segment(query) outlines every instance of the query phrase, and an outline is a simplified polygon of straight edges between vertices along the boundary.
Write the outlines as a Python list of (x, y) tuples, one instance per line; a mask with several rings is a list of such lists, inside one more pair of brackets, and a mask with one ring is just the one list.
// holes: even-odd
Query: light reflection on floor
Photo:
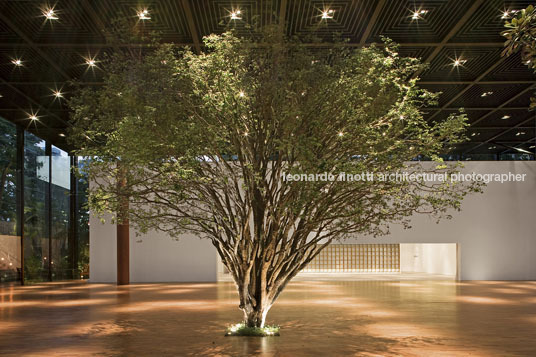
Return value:
[(268, 316), (268, 322), (282, 325), (282, 337), (258, 338), (223, 337), (223, 332), (226, 326), (241, 319), (233, 283), (171, 284), (138, 284), (120, 287), (104, 284), (69, 283), (44, 284), (24, 287), (0, 286), (0, 354), (16, 356), (32, 355), (47, 356), (123, 355), (238, 356), (242, 355), (291, 356), (431, 356), (536, 356), (536, 282), (372, 281), (297, 281), (290, 284)]

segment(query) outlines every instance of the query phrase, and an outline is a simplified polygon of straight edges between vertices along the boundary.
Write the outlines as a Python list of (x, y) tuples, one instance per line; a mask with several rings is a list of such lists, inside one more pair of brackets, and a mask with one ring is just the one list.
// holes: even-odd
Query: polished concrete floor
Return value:
[[(439, 280), (455, 280), (456, 276), (448, 275), (421, 273), (359, 273), (325, 273), (308, 272), (304, 273), (300, 273), (294, 277), (293, 281), (416, 281)], [(229, 282), (233, 282), (231, 274), (218, 274), (218, 281)]]
[(68, 283), (54, 283), (22, 287), (16, 286), (0, 286), (0, 355), (31, 356), (286, 356), (536, 356), (536, 282), (372, 281), (297, 281), (290, 284), (268, 315), (268, 322), (282, 325), (281, 336), (264, 338), (223, 337), (224, 330), (228, 324), (238, 322), (241, 318), (233, 285), (229, 283), (169, 284), (138, 284), (122, 287), (104, 284)]

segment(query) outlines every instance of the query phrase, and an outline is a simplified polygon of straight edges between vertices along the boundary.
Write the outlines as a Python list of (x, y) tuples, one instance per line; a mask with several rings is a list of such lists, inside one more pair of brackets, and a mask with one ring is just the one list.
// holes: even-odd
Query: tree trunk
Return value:
[(249, 327), (254, 327), (263, 328), (265, 324), (266, 316), (274, 301), (268, 298), (269, 293), (265, 287), (265, 284), (255, 284), (256, 279), (248, 279), (248, 281), (238, 283), (238, 287), (240, 300), (240, 308), (243, 312), (244, 317), (243, 320), (244, 324)]
[(249, 327), (254, 327), (263, 328), (265, 324), (266, 317), (271, 305), (265, 306), (254, 306), (250, 304), (246, 304), (245, 306), (241, 307), (244, 315), (244, 324)]
[(117, 285), (127, 285), (130, 283), (129, 248), (129, 200), (123, 191), (127, 185), (126, 168), (118, 161), (118, 198), (120, 202), (117, 214), (117, 222), (116, 226), (117, 238)]

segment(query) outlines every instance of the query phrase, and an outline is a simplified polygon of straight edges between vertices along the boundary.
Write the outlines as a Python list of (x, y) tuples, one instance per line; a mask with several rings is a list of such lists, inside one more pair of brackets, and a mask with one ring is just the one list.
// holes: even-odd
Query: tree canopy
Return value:
[[(288, 174), (370, 174), (404, 172), (452, 174), (458, 165), (445, 165), (438, 156), (451, 146), (462, 141), (467, 119), (464, 114), (453, 115), (440, 122), (427, 123), (422, 114), (422, 109), (436, 103), (438, 95), (419, 88), (414, 74), (423, 68), (418, 59), (401, 57), (392, 42), (356, 49), (340, 43), (311, 46), (295, 38), (289, 38), (269, 27), (256, 37), (241, 38), (232, 32), (205, 37), (205, 51), (200, 54), (168, 44), (158, 45), (143, 56), (118, 55), (105, 65), (106, 79), (101, 89), (84, 88), (71, 102), (75, 126), (70, 136), (75, 144), (80, 145), (79, 155), (94, 157), (88, 171), (94, 185), (90, 191), (90, 205), (95, 212), (118, 212), (122, 198), (128, 197), (130, 222), (142, 233), (152, 229), (164, 231), (176, 239), (184, 232), (193, 232), (211, 241), (237, 284), (245, 322), (250, 326), (263, 326), (266, 314), (287, 283), (330, 242), (357, 234), (385, 234), (390, 223), (409, 225), (409, 219), (416, 211), (441, 217), (450, 208), (459, 209), (462, 196), (478, 189), (477, 185), (446, 182), (379, 180), (338, 181), (334, 180), (290, 181), (283, 179)], [(436, 161), (424, 165), (414, 160), (418, 156)], [(126, 185), (115, 185), (119, 177), (125, 179)]]

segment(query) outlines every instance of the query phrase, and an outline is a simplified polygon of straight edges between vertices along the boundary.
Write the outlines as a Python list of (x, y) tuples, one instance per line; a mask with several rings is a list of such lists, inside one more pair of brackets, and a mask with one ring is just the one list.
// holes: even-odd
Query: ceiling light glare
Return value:
[(506, 120), (512, 117), (509, 115), (505, 115), (501, 117), (502, 120)]
[(417, 20), (422, 19), (422, 16), (428, 13), (428, 10), (417, 10), (413, 12), (412, 11), (411, 19), (413, 20)]
[(458, 67), (463, 65), (468, 61), (464, 59), (462, 59), (458, 58), (460, 59), (455, 59), (452, 64), (454, 67)]
[(333, 19), (334, 15), (334, 10), (330, 9), (326, 10), (325, 9), (322, 13), (322, 19)]
[(13, 64), (18, 67), (22, 66), (23, 64), (22, 65), (22, 60), (20, 59), (14, 59), (10, 62)]
[(486, 97), (491, 95), (494, 93), (491, 91), (487, 92), (485, 92), (481, 94), (481, 97)]
[(94, 67), (96, 66), (96, 62), (95, 60), (91, 58), (87, 58), (85, 63), (89, 66), (87, 67)]
[(504, 10), (501, 15), (501, 19), (508, 19), (512, 17), (514, 15), (520, 11), (521, 10)]
[(59, 19), (53, 8), (48, 8), (43, 10), (43, 15), (46, 19), (47, 20), (57, 20)]
[(233, 11), (232, 11), (230, 15), (232, 21), (233, 20), (241, 20), (242, 18), (242, 13), (240, 9), (238, 9)]
[(516, 136), (518, 136), (525, 135), (526, 133), (522, 131), (518, 132), (517, 131)]
[(146, 20), (150, 20), (151, 18), (147, 9), (143, 9), (137, 13), (138, 18), (143, 21)]

